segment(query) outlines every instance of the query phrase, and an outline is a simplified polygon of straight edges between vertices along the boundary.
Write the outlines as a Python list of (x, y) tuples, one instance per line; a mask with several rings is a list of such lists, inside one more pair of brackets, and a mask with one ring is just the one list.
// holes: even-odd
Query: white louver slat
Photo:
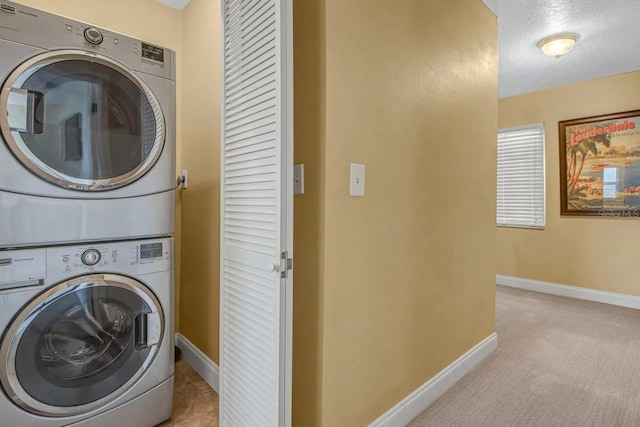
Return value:
[(223, 77), (221, 185), (221, 286), (220, 425), (224, 427), (290, 426), (291, 382), (291, 315), (292, 309), (291, 276), (280, 256), (286, 251), (291, 258), (292, 235), (292, 191), (287, 184), (292, 178), (292, 119), (291, 0), (222, 0), (223, 28)]
[(545, 228), (545, 196), (544, 123), (517, 128), (503, 129), (498, 132), (497, 183), (497, 226), (503, 226), (534, 228)]

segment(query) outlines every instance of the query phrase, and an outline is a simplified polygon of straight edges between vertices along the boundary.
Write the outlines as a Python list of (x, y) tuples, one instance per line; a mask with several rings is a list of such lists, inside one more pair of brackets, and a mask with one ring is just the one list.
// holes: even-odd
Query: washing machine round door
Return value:
[(92, 192), (110, 190), (125, 186), (141, 178), (154, 166), (162, 151), (165, 139), (165, 123), (159, 103), (147, 85), (135, 74), (119, 63), (103, 55), (81, 50), (56, 50), (34, 56), (15, 69), (4, 82), (0, 95), (0, 130), (7, 145), (13, 154), (28, 170), (48, 182), (67, 189)]
[(3, 366), (0, 370), (0, 379), (5, 392), (16, 404), (33, 413), (50, 417), (75, 415), (103, 406), (127, 391), (147, 370), (158, 352), (164, 332), (164, 318), (159, 302), (153, 293), (141, 283), (129, 278), (116, 275), (92, 275), (78, 278), (53, 287), (29, 303), (17, 316), (6, 332), (0, 347), (0, 355)]

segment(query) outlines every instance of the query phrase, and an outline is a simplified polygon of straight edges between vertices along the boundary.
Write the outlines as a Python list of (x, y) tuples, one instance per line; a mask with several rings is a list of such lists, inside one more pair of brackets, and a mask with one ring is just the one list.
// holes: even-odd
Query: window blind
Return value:
[(545, 228), (545, 182), (544, 159), (544, 123), (529, 126), (499, 130), (497, 142), (498, 153), (497, 160), (497, 226), (503, 226), (533, 228)]

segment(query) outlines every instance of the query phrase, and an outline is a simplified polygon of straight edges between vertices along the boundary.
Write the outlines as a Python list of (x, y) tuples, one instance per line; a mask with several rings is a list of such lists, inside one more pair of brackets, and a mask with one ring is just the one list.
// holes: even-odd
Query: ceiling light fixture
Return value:
[(565, 33), (543, 38), (538, 44), (538, 46), (542, 51), (546, 55), (558, 58), (570, 51), (574, 46), (578, 38), (577, 34)]

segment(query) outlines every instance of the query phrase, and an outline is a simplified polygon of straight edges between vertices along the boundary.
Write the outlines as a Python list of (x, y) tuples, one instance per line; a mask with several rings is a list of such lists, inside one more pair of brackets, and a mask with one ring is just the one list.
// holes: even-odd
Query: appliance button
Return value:
[(15, 7), (7, 4), (0, 4), (0, 10), (7, 13), (16, 14), (17, 11)]
[(68, 263), (70, 260), (69, 256), (64, 256), (63, 258), (63, 262), (66, 263)]
[(102, 33), (97, 29), (93, 27), (92, 27), (85, 29), (84, 34), (85, 39), (90, 43), (96, 45), (98, 45), (102, 43), (104, 39)]
[(94, 249), (88, 249), (83, 253), (81, 258), (83, 263), (88, 266), (92, 266), (97, 264), (100, 261), (101, 257), (101, 253)]

